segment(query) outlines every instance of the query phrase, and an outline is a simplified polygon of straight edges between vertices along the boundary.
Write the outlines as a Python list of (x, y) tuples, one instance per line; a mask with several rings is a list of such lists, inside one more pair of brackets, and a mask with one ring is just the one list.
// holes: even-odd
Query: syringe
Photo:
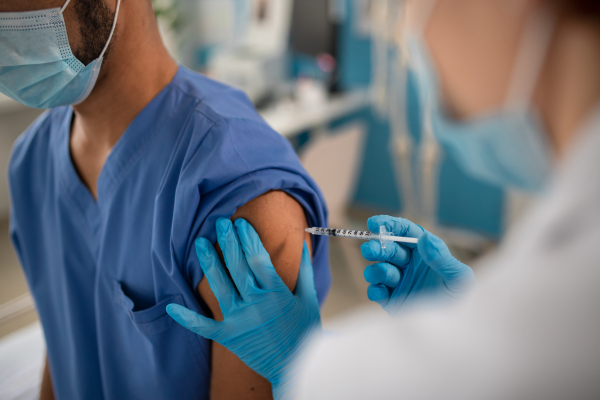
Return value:
[(419, 240), (417, 238), (413, 238), (396, 236), (386, 230), (385, 226), (380, 226), (380, 234), (375, 234), (368, 231), (363, 231), (339, 229), (335, 229), (316, 227), (304, 229), (309, 233), (313, 235), (333, 236), (366, 240), (380, 240), (382, 249), (385, 249), (387, 244), (392, 242), (396, 242), (416, 244)]

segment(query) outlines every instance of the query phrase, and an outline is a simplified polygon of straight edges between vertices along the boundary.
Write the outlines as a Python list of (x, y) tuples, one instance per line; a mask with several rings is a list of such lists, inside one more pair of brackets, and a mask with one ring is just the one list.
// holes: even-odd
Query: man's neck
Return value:
[(82, 103), (73, 107), (75, 115), (71, 133), (70, 147), (74, 164), (84, 182), (96, 198), (96, 183), (102, 168), (112, 149), (132, 121), (144, 108), (173, 78), (177, 71), (177, 65), (168, 54), (161, 40), (153, 15), (147, 15), (152, 11), (141, 9), (140, 2), (124, 2), (119, 15), (117, 29), (108, 57), (102, 67), (97, 83), (89, 97)]
[(73, 107), (75, 112), (75, 121), (74, 132), (80, 129), (93, 140), (99, 143), (114, 145), (127, 127), (139, 112), (171, 81), (177, 70), (177, 65), (168, 54), (161, 42), (157, 43), (147, 40), (140, 43), (120, 43), (112, 49), (107, 61), (103, 66), (96, 86), (89, 97), (82, 103)]

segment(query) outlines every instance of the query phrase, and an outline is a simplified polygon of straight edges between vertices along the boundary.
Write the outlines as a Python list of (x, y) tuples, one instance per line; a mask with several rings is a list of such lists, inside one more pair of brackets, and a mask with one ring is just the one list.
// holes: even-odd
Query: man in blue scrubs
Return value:
[[(198, 399), (271, 398), (270, 384), (222, 346), (208, 341), (179, 326), (166, 314), (165, 305), (176, 302), (204, 315), (220, 318), (220, 309), (202, 273), (194, 249), (194, 240), (201, 236), (216, 242), (215, 223), (219, 217), (245, 218), (258, 230), (280, 276), (291, 289), (295, 286), (305, 238), (312, 252), (316, 286), (321, 303), (330, 285), (327, 243), (322, 237), (311, 241), (302, 230), (309, 225), (327, 225), (325, 204), (319, 189), (302, 167), (288, 142), (265, 124), (244, 94), (178, 66), (169, 56), (160, 39), (150, 0), (0, 0), (0, 91), (26, 105), (49, 109), (24, 133), (14, 147), (9, 169), (12, 200), (11, 232), (44, 328), (49, 355), (42, 386), (42, 398), (85, 399)], [(227, 229), (227, 219), (219, 222)]]

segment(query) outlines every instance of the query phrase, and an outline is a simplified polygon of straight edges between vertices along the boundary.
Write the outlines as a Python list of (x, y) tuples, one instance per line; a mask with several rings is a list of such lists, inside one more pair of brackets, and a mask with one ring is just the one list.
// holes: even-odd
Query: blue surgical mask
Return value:
[(65, 105), (77, 105), (88, 97), (96, 82), (101, 67), (104, 54), (114, 33), (120, 2), (118, 1), (112, 28), (109, 38), (100, 56), (85, 67), (73, 54), (71, 50), (63, 17), (63, 12), (70, 0), (67, 0), (63, 7), (29, 12), (0, 13), (0, 92), (29, 107), (45, 109)]
[(439, 79), (422, 36), (414, 33), (407, 35), (407, 44), (411, 67), (415, 73), (419, 93), (424, 112), (434, 136), (442, 146), (459, 164), (468, 174), (492, 184), (513, 187), (523, 190), (535, 192), (543, 189), (551, 171), (551, 149), (548, 135), (535, 109), (530, 102), (544, 58), (552, 29), (546, 23), (546, 19), (539, 19), (528, 30), (517, 61), (506, 103), (502, 108), (468, 121), (456, 121), (449, 114), (443, 105)]

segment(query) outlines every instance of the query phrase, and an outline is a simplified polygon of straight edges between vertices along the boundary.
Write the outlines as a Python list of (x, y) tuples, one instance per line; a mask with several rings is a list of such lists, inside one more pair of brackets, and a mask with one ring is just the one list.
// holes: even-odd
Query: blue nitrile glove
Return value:
[(250, 224), (242, 219), (235, 220), (235, 230), (230, 220), (222, 218), (217, 221), (217, 235), (224, 259), (233, 281), (228, 276), (214, 248), (207, 239), (199, 238), (195, 242), (198, 259), (210, 286), (220, 305), (224, 318), (222, 322), (207, 318), (176, 304), (167, 305), (167, 312), (182, 326), (208, 339), (218, 342), (236, 355), (252, 369), (267, 379), (271, 383), (275, 400), (292, 398), (292, 382), (299, 355), (307, 344), (309, 335), (316, 329), (320, 329), (320, 316), (311, 262), (306, 243), (304, 247), (295, 294), (291, 292), (278, 275), (258, 235)]
[(361, 245), (362, 256), (369, 261), (382, 261), (379, 263), (365, 267), (364, 276), (369, 283), (368, 296), (370, 300), (378, 302), (390, 315), (394, 315), (407, 306), (426, 300), (446, 302), (463, 298), (476, 284), (475, 276), (471, 268), (454, 258), (445, 243), (439, 238), (406, 219), (387, 216), (373, 216), (366, 222), (369, 230), (376, 233), (382, 225), (396, 236), (401, 236), (418, 238), (418, 244), (400, 244), (396, 242), (388, 244), (383, 250), (379, 241), (372, 240)]

